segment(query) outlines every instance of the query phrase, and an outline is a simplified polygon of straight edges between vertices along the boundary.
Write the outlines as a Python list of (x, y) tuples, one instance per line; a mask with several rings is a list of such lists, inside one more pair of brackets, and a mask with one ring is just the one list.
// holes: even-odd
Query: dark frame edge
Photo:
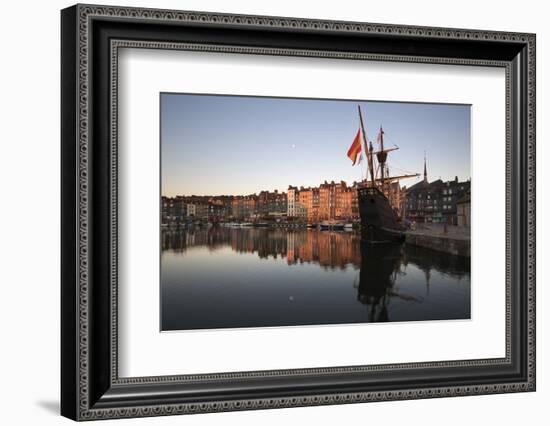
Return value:
[[(527, 39), (510, 64), (511, 82), (511, 151), (510, 175), (512, 191), (511, 198), (511, 241), (512, 251), (509, 255), (512, 259), (512, 302), (514, 306), (512, 322), (513, 331), (512, 353), (521, 369), (521, 378), (527, 386), (526, 391), (532, 392), (536, 391), (536, 380), (535, 315), (536, 305), (535, 301), (536, 271), (535, 243), (536, 213), (535, 175), (536, 169), (535, 155), (536, 133), (536, 76), (535, 72), (536, 54), (536, 34), (526, 34)], [(515, 253), (514, 248), (518, 249)]]
[(77, 130), (77, 64), (78, 40), (77, 31), (78, 5), (61, 10), (61, 124), (61, 275), (61, 398), (60, 411), (62, 415), (73, 420), (78, 420), (78, 401), (77, 370), (78, 366), (77, 329), (77, 295), (78, 291), (77, 248), (76, 242), (77, 228)]

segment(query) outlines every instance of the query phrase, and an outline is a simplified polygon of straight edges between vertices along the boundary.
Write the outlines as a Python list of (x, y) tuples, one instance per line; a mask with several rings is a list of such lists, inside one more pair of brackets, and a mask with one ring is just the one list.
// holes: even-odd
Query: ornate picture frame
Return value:
[[(61, 414), (74, 420), (86, 420), (287, 407), (530, 391), (535, 391), (535, 34), (517, 33), (239, 15), (88, 5), (77, 5), (61, 11), (62, 89), (61, 135), (62, 181), (61, 384)], [(118, 253), (117, 118), (118, 50), (125, 47), (172, 50), (187, 50), (249, 54), (498, 67), (506, 70), (506, 177), (506, 258), (506, 357), (500, 358), (394, 364), (331, 366), (321, 368), (142, 377), (118, 377), (117, 261)]]

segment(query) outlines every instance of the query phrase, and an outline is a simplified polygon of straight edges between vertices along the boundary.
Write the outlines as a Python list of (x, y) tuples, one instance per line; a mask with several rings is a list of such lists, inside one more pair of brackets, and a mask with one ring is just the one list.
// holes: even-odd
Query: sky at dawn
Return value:
[[(366, 172), (366, 163), (354, 167), (346, 154), (359, 128), (357, 105), (361, 105), (367, 138), (374, 142), (381, 124), (384, 130), (385, 147), (399, 146), (399, 150), (389, 153), (388, 162), (391, 176), (407, 173), (423, 173), (424, 152), (426, 152), (429, 181), (455, 179), (466, 180), (470, 178), (470, 105), (432, 104), (254, 97), (175, 94), (162, 93), (160, 98), (161, 110), (161, 195), (246, 195), (265, 190), (287, 191), (288, 186), (317, 186), (324, 181), (359, 181)], [(423, 178), (401, 180), (402, 185), (410, 186)]]

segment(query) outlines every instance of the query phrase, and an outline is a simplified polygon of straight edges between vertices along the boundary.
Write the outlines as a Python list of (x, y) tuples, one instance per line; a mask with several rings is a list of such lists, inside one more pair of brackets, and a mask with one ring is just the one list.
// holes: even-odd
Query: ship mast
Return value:
[(384, 188), (384, 171), (387, 154), (385, 150), (384, 152), (383, 137), (383, 131), (381, 126), (380, 125), (379, 136), (380, 148), (380, 152), (377, 154), (377, 158), (380, 165), (380, 171), (381, 181), (382, 191)]
[[(385, 182), (394, 182), (403, 179), (415, 177), (417, 177), (421, 175), (418, 173), (415, 174), (408, 174), (393, 176), (388, 176), (385, 178)], [(381, 182), (381, 178), (377, 178), (376, 180)]]
[[(399, 149), (399, 147), (395, 145), (396, 146), (386, 149), (384, 147), (384, 132), (381, 125), (379, 130), (378, 139), (380, 145), (380, 149), (374, 152), (372, 141), (367, 142), (366, 134), (364, 126), (362, 111), (359, 104), (358, 106), (358, 110), (363, 141), (362, 146), (367, 160), (371, 184), (372, 187), (378, 187), (382, 192), (384, 194), (389, 197), (391, 196), (388, 185), (406, 178), (418, 177), (419, 173), (413, 174), (406, 174), (395, 176), (390, 176), (386, 165), (388, 153)], [(374, 156), (376, 155), (378, 166), (375, 173), (374, 160)], [(378, 170), (381, 176), (378, 178)]]
[(358, 110), (361, 128), (362, 132), (363, 140), (363, 147), (366, 157), (370, 174), (371, 181), (373, 186), (375, 186), (374, 167), (373, 168), (372, 155), (372, 143), (371, 145), (370, 154), (367, 146), (366, 133), (365, 133), (362, 114), (361, 109), (359, 104), (358, 106)]

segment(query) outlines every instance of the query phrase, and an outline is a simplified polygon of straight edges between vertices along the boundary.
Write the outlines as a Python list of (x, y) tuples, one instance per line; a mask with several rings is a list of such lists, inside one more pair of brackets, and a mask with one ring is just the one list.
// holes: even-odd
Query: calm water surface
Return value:
[(470, 263), (467, 259), (406, 245), (370, 244), (361, 242), (359, 235), (351, 232), (336, 232), (307, 229), (294, 230), (272, 229), (211, 227), (203, 229), (163, 232), (161, 263), (161, 330), (173, 330), (377, 322), (461, 319), (470, 319)]

